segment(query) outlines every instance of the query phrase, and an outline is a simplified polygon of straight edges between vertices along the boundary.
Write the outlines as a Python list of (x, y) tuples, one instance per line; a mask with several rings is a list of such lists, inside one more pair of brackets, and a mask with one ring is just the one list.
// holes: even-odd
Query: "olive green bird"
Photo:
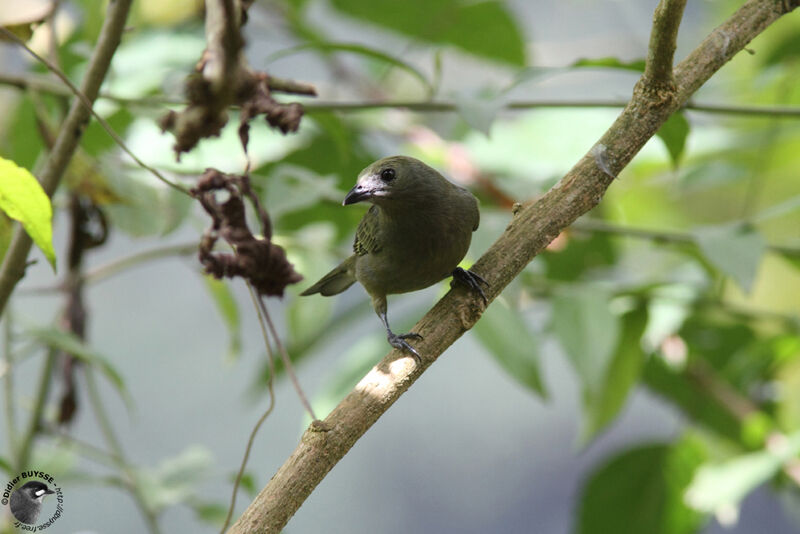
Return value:
[(468, 251), (472, 234), (479, 226), (478, 201), (469, 191), (450, 182), (435, 170), (417, 159), (403, 156), (392, 156), (373, 162), (359, 174), (356, 184), (344, 198), (343, 206), (367, 200), (372, 205), (358, 225), (352, 255), (301, 294), (331, 296), (342, 292), (358, 280), (371, 297), (374, 309), (386, 329), (388, 342), (395, 348), (409, 351), (419, 361), (420, 355), (406, 340), (411, 338), (422, 339), (418, 333), (394, 334), (390, 328), (387, 317), (387, 295), (409, 292), (425, 288), (449, 276), (479, 293), (486, 303), (486, 297), (480, 285), (487, 283), (478, 275), (457, 266)]

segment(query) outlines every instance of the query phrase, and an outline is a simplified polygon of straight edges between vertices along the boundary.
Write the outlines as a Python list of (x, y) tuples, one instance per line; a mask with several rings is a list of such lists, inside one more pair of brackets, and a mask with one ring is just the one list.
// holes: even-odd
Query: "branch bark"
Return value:
[[(750, 0), (704, 40), (672, 73), (675, 86), (660, 91), (649, 84), (647, 76), (643, 76), (634, 89), (633, 98), (599, 142), (549, 191), (539, 199), (519, 205), (507, 229), (472, 268), (490, 283), (485, 295), (492, 300), (567, 226), (599, 203), (608, 186), (673, 112), (679, 109), (698, 88), (751, 40), (781, 16), (797, 7), (800, 0)], [(391, 352), (361, 380), (320, 425), (311, 425), (292, 454), (233, 526), (229, 533), (261, 532), (278, 533), (317, 485), (364, 433), (411, 385), (440, 354), (476, 323), (483, 311), (483, 303), (461, 287), (450, 291), (412, 329), (425, 337), (415, 346), (423, 357), (422, 365), (415, 366), (412, 358), (396, 351)], [(668, 36), (655, 35), (650, 41), (663, 44), (674, 40), (677, 22), (656, 21), (653, 32), (668, 31)], [(658, 70), (666, 63), (666, 55), (653, 52), (649, 56), (652, 68)], [(682, 2), (664, 2), (673, 5), (665, 13), (677, 13)]]
[[(109, 5), (97, 44), (94, 49), (85, 75), (81, 85), (81, 91), (90, 103), (94, 102), (108, 70), (112, 58), (119, 44), (132, 0), (112, 0)], [(84, 129), (88, 122), (91, 112), (77, 96), (73, 101), (57, 137), (55, 144), (39, 177), (39, 181), (49, 197), (53, 195), (71, 158), (77, 148)], [(21, 225), (17, 225), (8, 249), (0, 267), (0, 315), (1, 317), (13, 289), (25, 274), (26, 264), (32, 241)]]

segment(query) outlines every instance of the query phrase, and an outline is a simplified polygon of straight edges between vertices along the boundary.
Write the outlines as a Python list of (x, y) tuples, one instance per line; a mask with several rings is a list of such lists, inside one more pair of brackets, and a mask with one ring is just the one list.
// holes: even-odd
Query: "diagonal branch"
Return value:
[[(686, 103), (690, 95), (751, 40), (782, 15), (798, 7), (800, 0), (750, 0), (710, 35), (674, 71), (675, 91), (671, 98), (659, 98), (640, 81), (635, 88), (632, 100), (596, 145), (544, 196), (519, 206), (506, 230), (472, 268), (490, 282), (486, 297), (493, 299), (567, 226), (598, 204), (613, 179), (631, 160), (673, 112)], [(412, 330), (425, 336), (416, 346), (425, 359), (420, 366), (415, 366), (412, 359), (396, 351), (391, 352), (361, 380), (320, 425), (312, 425), (304, 434), (296, 449), (229, 531), (233, 533), (256, 532), (278, 533), (317, 485), (365, 432), (411, 385), (432, 362), (478, 320), (482, 312), (482, 303), (463, 289), (454, 289), (444, 296)]]
[[(98, 41), (90, 60), (80, 90), (89, 103), (94, 102), (110, 65), (111, 60), (119, 44), (132, 0), (116, 0), (110, 2)], [(56, 189), (68, 164), (77, 148), (84, 129), (90, 117), (90, 111), (79, 98), (75, 98), (62, 125), (54, 146), (39, 177), (42, 186), (48, 196), (52, 196)], [(25, 273), (27, 259), (32, 243), (31, 239), (19, 224), (16, 228), (0, 268), (0, 316), (2, 314), (11, 292)]]

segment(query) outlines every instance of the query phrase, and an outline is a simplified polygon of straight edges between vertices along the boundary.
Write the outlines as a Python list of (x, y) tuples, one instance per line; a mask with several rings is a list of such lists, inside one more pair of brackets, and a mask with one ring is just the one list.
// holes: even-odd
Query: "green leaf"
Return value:
[(619, 332), (619, 319), (609, 311), (609, 300), (606, 294), (590, 288), (586, 288), (578, 294), (560, 294), (553, 298), (552, 329), (579, 376), (583, 386), (585, 398), (592, 398), (601, 391), (618, 342)]
[(770, 66), (782, 63), (786, 63), (790, 64), (800, 58), (800, 35), (796, 32), (791, 32), (781, 38), (778, 42), (776, 46), (763, 57), (763, 65)]
[(722, 272), (732, 277), (745, 293), (749, 293), (757, 274), (758, 268), (767, 249), (767, 244), (764, 238), (756, 229), (749, 225), (735, 224), (703, 228), (695, 231), (694, 235), (700, 249), (711, 264)]
[(227, 516), (228, 507), (219, 503), (209, 502), (188, 502), (189, 505), (195, 513), (197, 518), (201, 521), (218, 527), (223, 524)]
[(17, 475), (13, 473), (13, 469), (11, 464), (5, 457), (0, 457), (0, 470), (4, 471), (9, 478)]
[(209, 276), (202, 276), (205, 284), (228, 330), (229, 338), (228, 359), (236, 359), (240, 356), (242, 343), (240, 314), (236, 300), (233, 295), (228, 284)]
[(213, 464), (213, 458), (210, 452), (204, 447), (194, 445), (189, 447), (176, 456), (165, 460), (155, 469), (139, 469), (134, 473), (142, 491), (148, 509), (158, 512), (174, 504), (191, 501), (196, 494), (199, 486)]
[(717, 512), (736, 507), (746, 495), (775, 476), (786, 462), (800, 454), (800, 431), (769, 449), (742, 455), (722, 463), (705, 465), (699, 469), (686, 493), (686, 502), (696, 510), (707, 512)]
[(425, 74), (410, 64), (400, 59), (376, 49), (357, 44), (349, 43), (316, 42), (300, 45), (280, 50), (272, 54), (266, 59), (266, 63), (270, 63), (282, 58), (301, 52), (311, 50), (318, 50), (328, 52), (347, 52), (352, 53), (395, 66), (407, 72), (417, 79), (425, 88), (430, 95), (434, 89)]
[(691, 479), (692, 474), (703, 458), (705, 452), (696, 441), (685, 439), (674, 445), (660, 444), (643, 445), (624, 452), (592, 473), (584, 488), (580, 504), (577, 533), (582, 534), (696, 534), (703, 517), (683, 504), (683, 490)]
[(648, 316), (646, 308), (640, 308), (632, 311), (623, 316), (621, 322), (622, 332), (612, 358), (600, 390), (587, 399), (584, 406), (585, 426), (583, 433), (583, 441), (587, 442), (613, 420), (624, 405), (630, 391), (638, 380), (644, 361), (645, 355), (641, 346), (642, 337), (647, 323)]
[(678, 167), (680, 159), (684, 150), (686, 142), (690, 129), (689, 123), (682, 112), (677, 112), (672, 115), (667, 120), (656, 133), (656, 134), (664, 143), (669, 153), (674, 169)]
[(495, 0), (483, 1), (445, 0), (408, 0), (377, 6), (373, 0), (331, 0), (334, 7), (347, 14), (432, 43), (450, 44), (475, 55), (517, 66), (525, 65), (525, 43), (519, 28), (503, 3)]
[(20, 222), (30, 237), (42, 251), (55, 271), (56, 260), (52, 242), (52, 208), (50, 200), (35, 177), (27, 170), (18, 166), (12, 161), (0, 157), (0, 208), (11, 218)]
[(495, 300), (485, 311), (480, 320), (475, 325), (472, 330), (481, 343), (501, 366), (516, 380), (542, 397), (548, 397), (541, 375), (539, 367), (539, 345), (538, 340), (529, 330), (521, 313), (508, 307), (502, 300)]
[(90, 347), (82, 340), (74, 334), (55, 328), (34, 328), (27, 331), (27, 336), (54, 349), (60, 350), (71, 355), (86, 364), (95, 367), (105, 375), (127, 402), (130, 402), (122, 376), (114, 367), (107, 358)]
[(617, 69), (630, 70), (638, 72), (644, 72), (645, 64), (645, 60), (643, 59), (628, 61), (623, 61), (615, 57), (605, 57), (601, 58), (583, 58), (579, 59), (572, 64), (571, 67), (610, 68)]
[(490, 133), (491, 127), (497, 115), (504, 105), (503, 99), (496, 95), (475, 96), (461, 95), (457, 95), (455, 101), (459, 115), (463, 118), (468, 125), (474, 129), (482, 133), (488, 137)]

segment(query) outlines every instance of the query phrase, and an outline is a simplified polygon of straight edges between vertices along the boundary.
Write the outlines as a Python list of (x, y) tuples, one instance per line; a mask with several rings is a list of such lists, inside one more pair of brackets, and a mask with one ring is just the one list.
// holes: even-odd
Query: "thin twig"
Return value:
[[(347, 113), (383, 109), (403, 109), (422, 112), (456, 112), (460, 109), (456, 102), (445, 100), (433, 100), (431, 101), (360, 101), (352, 102), (310, 101), (302, 103), (304, 108), (310, 116), (316, 113), (337, 112)], [(703, 113), (761, 117), (800, 118), (800, 107), (792, 106), (755, 106), (688, 102), (681, 109)], [(538, 99), (534, 100), (515, 100), (505, 103), (501, 109), (515, 111), (542, 108), (624, 108), (630, 101), (614, 99), (597, 99), (565, 100)], [(42, 75), (30, 75), (22, 76), (0, 73), (0, 85), (7, 85), (23, 89), (34, 89), (52, 94), (63, 95), (72, 94), (69, 90)], [(156, 95), (140, 97), (123, 97), (101, 91), (99, 97), (127, 106), (147, 108), (180, 105), (187, 104), (182, 98), (163, 95)], [(269, 77), (270, 90), (279, 91), (272, 86), (272, 82), (279, 79)]]
[(318, 420), (306, 396), (305, 395), (293, 369), (290, 358), (280, 339), (264, 303), (263, 298), (259, 298), (258, 301), (262, 312), (267, 322), (267, 324), (281, 355), (285, 370), (289, 376), (298, 395), (305, 409), (309, 414), (314, 422)]
[(258, 302), (258, 298), (254, 290), (250, 284), (247, 284), (251, 297), (259, 319), (259, 324), (263, 339), (267, 352), (270, 374), (267, 385), (269, 394), (269, 405), (267, 409), (261, 416), (251, 431), (243, 458), (238, 471), (236, 477), (232, 491), (231, 499), (226, 517), (222, 528), (219, 534), (224, 534), (230, 524), (235, 507), (238, 490), (250, 455), (255, 438), (262, 424), (274, 409), (275, 401), (274, 386), (275, 364), (274, 354), (271, 347), (265, 324), (265, 319)]

